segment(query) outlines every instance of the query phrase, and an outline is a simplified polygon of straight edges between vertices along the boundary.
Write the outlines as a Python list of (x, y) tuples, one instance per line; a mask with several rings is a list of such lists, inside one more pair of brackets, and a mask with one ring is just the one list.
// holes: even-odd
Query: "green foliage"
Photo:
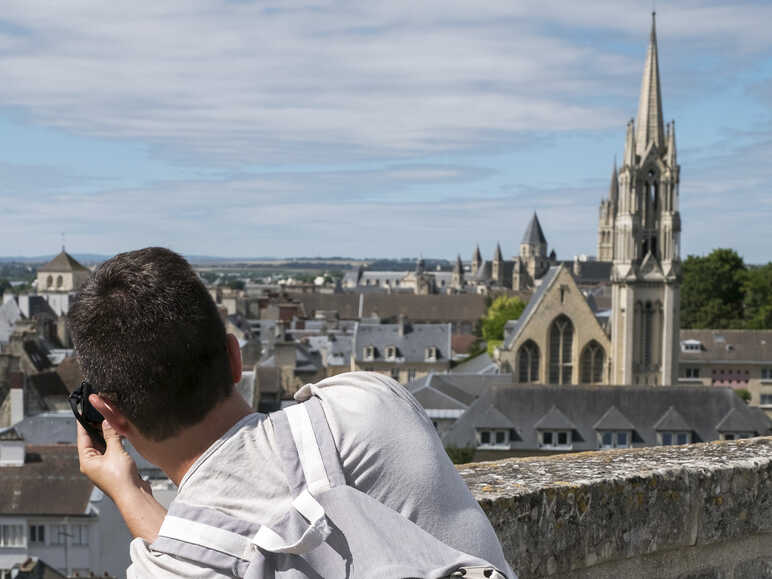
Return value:
[(455, 464), (462, 464), (472, 462), (474, 458), (475, 450), (473, 447), (463, 447), (447, 446), (446, 451), (451, 460)]
[(5, 291), (10, 289), (11, 288), (11, 284), (6, 279), (0, 278), (0, 295), (2, 295)]
[(746, 404), (750, 403), (751, 399), (751, 393), (746, 389), (735, 389), (734, 391), (736, 395), (742, 399)]
[(236, 290), (243, 290), (245, 287), (245, 283), (243, 280), (239, 279), (232, 279), (227, 282), (227, 286), (231, 289)]
[(740, 256), (732, 249), (717, 249), (704, 257), (690, 256), (683, 262), (683, 282), (681, 288), (681, 327), (698, 329), (725, 328), (750, 329), (772, 329), (772, 263), (759, 267), (747, 267)]
[(492, 301), (484, 318), (482, 318), (482, 336), (487, 341), (488, 347), (488, 352), (491, 356), (494, 349), (502, 343), (504, 335), (504, 327), (507, 321), (519, 319), (525, 307), (525, 303), (518, 297), (511, 297), (501, 296)]

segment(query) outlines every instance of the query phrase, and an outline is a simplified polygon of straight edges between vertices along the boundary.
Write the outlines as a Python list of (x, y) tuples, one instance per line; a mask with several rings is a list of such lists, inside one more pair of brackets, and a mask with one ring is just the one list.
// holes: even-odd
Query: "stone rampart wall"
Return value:
[(549, 577), (572, 578), (772, 579), (772, 438), (759, 438), (740, 441), (596, 452), (471, 464), (458, 468), (491, 520), (503, 544), (508, 559), (521, 579)]

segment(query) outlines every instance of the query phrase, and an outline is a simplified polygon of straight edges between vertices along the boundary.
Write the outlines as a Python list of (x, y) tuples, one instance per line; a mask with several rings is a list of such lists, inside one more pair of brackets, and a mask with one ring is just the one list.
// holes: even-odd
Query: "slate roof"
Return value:
[(38, 268), (37, 267), (37, 272), (61, 272), (90, 271), (71, 256), (66, 251), (62, 250), (59, 254), (46, 264)]
[(574, 276), (578, 284), (589, 283), (596, 284), (610, 281), (611, 271), (613, 266), (613, 262), (599, 261), (586, 261), (580, 263), (580, 271), (578, 276)]
[(10, 426), (2, 429), (0, 429), (0, 441), (23, 441), (24, 437), (20, 433), (14, 426)]
[(490, 280), (492, 276), (492, 262), (488, 260), (481, 262), (477, 272), (475, 272), (474, 276), (474, 280), (480, 282), (484, 282)]
[[(479, 374), (443, 374), (429, 373), (429, 374), (410, 383), (406, 386), (409, 391), (420, 400), (419, 393), (425, 390), (433, 390), (465, 407), (470, 405), (488, 388), (497, 384), (507, 385), (512, 383), (512, 376), (508, 374), (498, 375), (486, 375), (482, 381)], [(432, 407), (424, 405), (427, 410)]]
[(556, 278), (562, 266), (552, 266), (542, 278), (540, 284), (531, 297), (517, 322), (512, 332), (501, 347), (504, 349), (510, 348), (524, 326), (537, 309), (547, 291)]
[(634, 430), (635, 428), (632, 422), (619, 411), (613, 404), (593, 426), (597, 430)]
[(679, 360), (683, 362), (698, 361), (709, 363), (770, 363), (772, 359), (772, 330), (680, 330), (680, 341), (695, 340), (702, 344), (702, 348), (697, 351), (679, 351)]
[(437, 361), (448, 361), (451, 357), (451, 338), (452, 332), (450, 324), (423, 324), (407, 323), (403, 336), (399, 335), (400, 324), (377, 324), (359, 323), (355, 332), (353, 346), (355, 360), (365, 363), (363, 349), (368, 346), (373, 346), (375, 350), (374, 362), (386, 362), (386, 346), (397, 346), (397, 357), (406, 363), (425, 362), (426, 347), (437, 347)]
[(545, 237), (536, 213), (535, 211), (523, 236), (521, 243), (534, 245), (541, 244), (547, 244), (546, 236)]
[(30, 340), (25, 340), (23, 344), (23, 348), (29, 359), (38, 371), (47, 370), (53, 366), (48, 357), (48, 350), (40, 340), (34, 339)]
[(505, 416), (493, 406), (490, 406), (478, 415), (477, 424), (479, 428), (486, 428), (513, 429), (515, 426), (510, 419)]
[(660, 419), (655, 423), (654, 428), (657, 431), (667, 431), (671, 430), (676, 431), (691, 431), (692, 428), (689, 422), (672, 406), (670, 406)]
[(16, 579), (66, 579), (66, 576), (36, 557), (29, 557), (24, 562), (15, 564), (11, 570), (12, 576)]
[(76, 447), (72, 445), (40, 446), (26, 446), (26, 463), (20, 467), (0, 468), (0, 514), (7, 516), (31, 515), (44, 516), (72, 516), (85, 515), (93, 485), (84, 475), (80, 473)]
[(568, 429), (572, 430), (576, 428), (576, 426), (558, 407), (553, 405), (545, 415), (535, 423), (534, 427), (536, 430), (559, 429)]
[(56, 370), (57, 373), (64, 384), (67, 391), (71, 393), (73, 391), (78, 388), (83, 380), (83, 376), (78, 361), (77, 356), (73, 355), (65, 358), (57, 365)]
[(719, 432), (740, 432), (747, 427), (747, 423), (742, 413), (733, 408), (732, 407), (716, 427)]
[(69, 395), (67, 388), (57, 372), (53, 371), (49, 371), (27, 376), (26, 383), (26, 387), (33, 389), (37, 395), (44, 403), (42, 410), (49, 410), (62, 407), (67, 407), (68, 404), (67, 399)]
[(486, 351), (476, 356), (460, 363), (449, 371), (453, 374), (499, 374), (499, 367), (487, 353)]
[(618, 426), (612, 420), (620, 420), (610, 408), (614, 408), (633, 425), (633, 446), (657, 445), (657, 427), (675, 427), (685, 425), (693, 434), (693, 442), (716, 440), (720, 438), (717, 427), (733, 408), (737, 416), (732, 415), (732, 426), (738, 428), (738, 432), (752, 432), (758, 435), (772, 434), (772, 420), (757, 408), (748, 407), (729, 387), (697, 386), (655, 387), (632, 386), (528, 385), (496, 385), (494, 380), (495, 376), (477, 375), (475, 379), (481, 394), (443, 437), (444, 444), (461, 447), (474, 445), (476, 440), (475, 429), (488, 426), (481, 423), (487, 416), (488, 408), (493, 407), (512, 422), (518, 435), (511, 445), (512, 450), (538, 451), (536, 425), (542, 420), (555, 407), (575, 426), (573, 451), (593, 450), (597, 448), (597, 436), (596, 425), (606, 420), (609, 425)]
[(401, 315), (414, 322), (433, 323), (476, 321), (486, 313), (485, 296), (474, 294), (435, 295), (395, 294), (366, 294), (363, 298), (363, 317), (371, 317), (375, 315), (382, 319), (396, 319)]

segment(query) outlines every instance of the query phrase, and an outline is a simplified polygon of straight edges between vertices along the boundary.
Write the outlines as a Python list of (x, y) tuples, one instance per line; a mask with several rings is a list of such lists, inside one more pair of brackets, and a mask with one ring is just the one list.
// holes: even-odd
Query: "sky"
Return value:
[[(515, 255), (531, 214), (537, 211), (549, 244), (562, 259), (596, 253), (598, 204), (608, 190), (614, 158), (622, 159), (626, 121), (635, 116), (651, 21), (651, 0), (472, 2), (455, 0), (323, 1), (168, 0), (163, 2), (3, 0), (0, 27), (0, 256), (56, 254), (64, 240), (69, 252), (109, 254), (159, 244), (189, 255), (241, 256), (470, 257), (477, 243), (488, 259), (499, 241), (506, 256)], [(682, 254), (705, 254), (717, 247), (733, 247), (751, 264), (772, 260), (772, 1), (659, 1), (655, 8), (665, 121), (675, 120), (681, 178)]]

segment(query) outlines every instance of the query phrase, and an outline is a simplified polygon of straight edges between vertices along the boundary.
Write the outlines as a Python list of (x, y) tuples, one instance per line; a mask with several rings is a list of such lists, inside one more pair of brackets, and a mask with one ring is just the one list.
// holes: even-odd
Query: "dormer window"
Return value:
[(754, 433), (750, 432), (722, 432), (721, 435), (721, 440), (730, 441), (742, 439), (750, 438), (754, 437)]
[(396, 346), (392, 345), (385, 347), (385, 352), (386, 360), (391, 361), (392, 361), (396, 360), (397, 356), (397, 350)]
[(691, 340), (685, 340), (681, 342), (681, 348), (682, 352), (700, 352), (702, 349), (702, 343), (698, 340), (689, 339)]
[(685, 431), (662, 431), (657, 433), (661, 444), (664, 446), (677, 445), (691, 444), (691, 432)]
[(367, 345), (369, 346), (365, 346), (363, 356), (365, 361), (373, 361), (375, 358), (375, 349), (373, 345)]
[(436, 346), (431, 346), (426, 348), (425, 353), (425, 361), (430, 362), (437, 362), (437, 354), (438, 354)]

